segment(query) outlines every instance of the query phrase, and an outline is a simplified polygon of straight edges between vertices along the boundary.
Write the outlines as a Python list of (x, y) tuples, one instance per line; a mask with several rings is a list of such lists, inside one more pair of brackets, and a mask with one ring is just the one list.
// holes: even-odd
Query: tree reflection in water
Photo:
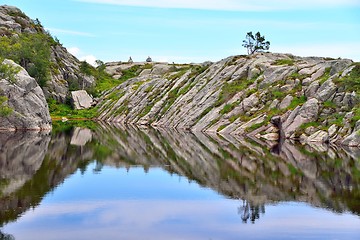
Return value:
[(6, 234), (0, 231), (0, 240), (15, 240), (14, 236), (13, 236), (10, 234)]
[(260, 218), (260, 212), (263, 216), (265, 213), (265, 206), (263, 205), (257, 206), (259, 205), (254, 205), (250, 204), (247, 200), (242, 200), (242, 204), (239, 208), (238, 206), (238, 213), (240, 216), (243, 222), (243, 223), (247, 223), (250, 218), (251, 223), (253, 223), (254, 224), (256, 220)]

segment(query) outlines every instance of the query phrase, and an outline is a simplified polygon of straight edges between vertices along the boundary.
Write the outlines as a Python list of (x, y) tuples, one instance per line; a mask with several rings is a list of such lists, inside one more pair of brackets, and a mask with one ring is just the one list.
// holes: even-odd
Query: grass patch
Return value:
[(270, 99), (283, 99), (285, 96), (287, 94), (278, 90), (274, 90), (276, 91), (272, 91), (271, 94), (272, 98)]
[(254, 78), (249, 80), (245, 79), (241, 79), (235, 80), (229, 83), (227, 82), (224, 84), (219, 95), (219, 97), (215, 104), (215, 107), (217, 107), (221, 105), (229, 100), (237, 93), (245, 89), (255, 82), (256, 78), (255, 80)]
[(246, 132), (248, 133), (253, 131), (263, 126), (265, 126), (263, 125), (267, 122), (265, 121), (264, 121), (260, 123), (256, 123), (245, 129), (245, 133)]
[(325, 108), (329, 108), (336, 109), (336, 107), (337, 107), (335, 103), (329, 100), (327, 102), (326, 100), (323, 104), (323, 105)]
[(330, 75), (331, 68), (329, 67), (328, 66), (325, 70), (324, 74), (319, 78), (319, 83), (322, 84), (327, 80), (329, 79)]
[(227, 125), (227, 124), (223, 125), (222, 124), (219, 128), (218, 126), (217, 132), (219, 132), (228, 126)]
[(76, 110), (74, 109), (68, 104), (57, 103), (54, 99), (48, 99), (48, 104), (51, 117), (57, 119), (55, 118), (60, 118), (65, 117), (69, 119), (92, 119), (97, 117), (98, 116), (97, 107), (93, 108), (81, 110)]
[(349, 74), (349, 75), (337, 80), (337, 81), (335, 82), (340, 83), (341, 86), (345, 87), (345, 90), (354, 91), (358, 94), (360, 93), (360, 63), (354, 63), (355, 66)]
[(302, 96), (300, 97), (294, 97), (289, 106), (287, 109), (290, 110), (288, 109), (293, 109), (300, 105), (304, 104), (307, 100), (306, 96)]
[(294, 64), (294, 60), (292, 59), (278, 59), (272, 64), (275, 65), (284, 65), (293, 66)]
[(231, 104), (228, 104), (224, 105), (223, 109), (220, 111), (220, 115), (221, 113), (222, 115), (230, 112), (240, 103), (238, 101)]
[(307, 122), (309, 123), (304, 123), (301, 125), (299, 127), (300, 130), (304, 130), (308, 128), (309, 127), (316, 127), (316, 128), (320, 126), (320, 123), (318, 122)]

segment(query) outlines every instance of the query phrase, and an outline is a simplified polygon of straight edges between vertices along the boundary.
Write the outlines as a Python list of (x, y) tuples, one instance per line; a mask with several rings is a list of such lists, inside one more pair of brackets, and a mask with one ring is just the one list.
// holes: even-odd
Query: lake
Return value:
[(0, 132), (0, 240), (21, 239), (78, 239), (287, 239), (360, 239), (360, 149), (345, 149), (321, 145), (302, 146), (291, 142), (273, 143), (233, 136), (208, 135), (197, 133), (117, 125), (99, 125), (92, 123), (85, 127), (75, 127), (68, 123), (56, 123), (52, 133), (20, 132), (16, 133)]

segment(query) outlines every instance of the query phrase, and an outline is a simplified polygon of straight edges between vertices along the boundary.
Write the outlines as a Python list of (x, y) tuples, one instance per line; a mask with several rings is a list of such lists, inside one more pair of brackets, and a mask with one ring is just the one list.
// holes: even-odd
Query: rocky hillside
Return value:
[(98, 105), (100, 114), (99, 119), (108, 122), (120, 122), (169, 128), (186, 129), (194, 131), (217, 132), (221, 134), (244, 135), (271, 140), (282, 138), (298, 139), (304, 142), (334, 142), (346, 145), (356, 146), (360, 144), (360, 136), (357, 132), (360, 128), (360, 116), (358, 96), (360, 72), (360, 65), (346, 59), (331, 59), (316, 57), (302, 58), (287, 54), (260, 53), (250, 56), (236, 56), (227, 58), (215, 63), (206, 63), (199, 65), (180, 65), (160, 63), (108, 63), (106, 71), (115, 77), (120, 77), (124, 69), (137, 70), (138, 76), (127, 81), (103, 95)]
[(0, 130), (38, 130), (51, 129), (51, 120), (46, 100), (43, 91), (37, 83), (34, 78), (30, 77), (25, 70), (11, 60), (5, 60), (0, 63)]
[[(69, 89), (75, 90), (80, 88), (80, 86), (89, 87), (94, 84), (95, 78), (84, 73), (80, 70), (81, 62), (68, 52), (59, 42), (55, 37), (55, 39), (47, 32), (46, 32), (38, 19), (33, 20), (28, 17), (16, 7), (2, 5), (0, 8), (0, 58), (6, 58), (11, 59), (26, 69), (32, 77), (34, 77), (41, 86), (47, 98), (51, 97), (61, 102), (65, 102), (67, 96), (69, 96)], [(25, 49), (31, 49), (33, 52), (26, 52)]]

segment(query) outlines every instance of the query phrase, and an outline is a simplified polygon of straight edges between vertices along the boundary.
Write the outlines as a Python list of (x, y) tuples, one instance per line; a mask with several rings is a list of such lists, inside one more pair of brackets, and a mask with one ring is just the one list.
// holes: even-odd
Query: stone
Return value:
[(71, 94), (71, 100), (75, 109), (79, 110), (80, 109), (87, 109), (93, 106), (94, 102), (92, 97), (84, 90), (80, 90), (76, 91), (72, 91)]
[(279, 140), (279, 133), (266, 133), (268, 134), (261, 135), (261, 139), (262, 138), (266, 140), (272, 141), (276, 141)]
[(305, 103), (301, 106), (296, 107), (287, 118), (283, 124), (282, 126), (286, 138), (289, 138), (302, 124), (310, 122), (316, 120), (319, 112), (319, 103), (317, 99), (313, 98), (311, 98)]
[(85, 146), (88, 141), (89, 143), (92, 139), (92, 133), (90, 129), (84, 128), (76, 127), (73, 133), (70, 143), (71, 145), (80, 146)]
[(311, 77), (312, 81), (316, 80), (325, 74), (326, 67), (325, 66), (321, 68), (319, 70), (313, 74), (312, 75)]
[(341, 143), (343, 145), (352, 147), (356, 147), (360, 146), (360, 132), (358, 131), (356, 131), (354, 132), (345, 138)]
[(30, 77), (25, 70), (11, 60), (4, 60), (1, 64), (5, 64), (14, 68), (18, 68), (19, 72), (14, 75), (14, 80), (10, 81), (7, 79), (0, 79), (0, 96), (4, 96), (8, 99), (4, 104), (8, 106), (12, 111), (8, 116), (0, 116), (0, 129), (7, 130), (22, 130), (26, 129), (31, 130), (38, 130), (51, 129), (52, 125), (47, 103), (43, 91), (37, 83), (34, 78)]
[(278, 99), (274, 99), (270, 105), (269, 108), (270, 109), (278, 108), (277, 107), (280, 101)]
[(289, 95), (287, 95), (281, 102), (279, 106), (279, 109), (285, 109), (289, 107), (293, 99), (293, 96)]
[(337, 88), (337, 87), (331, 79), (330, 79), (326, 81), (317, 89), (315, 97), (322, 102), (324, 102), (328, 100), (331, 100), (331, 96), (332, 98), (336, 92)]
[(330, 126), (328, 130), (329, 137), (331, 138), (335, 136), (338, 129), (336, 125), (334, 124)]
[(308, 142), (318, 142), (325, 143), (329, 142), (329, 134), (327, 132), (320, 130), (316, 132), (309, 136), (307, 139)]
[(319, 81), (314, 81), (306, 88), (305, 95), (308, 99), (309, 98), (315, 97), (315, 95), (318, 90), (320, 86), (320, 85)]

